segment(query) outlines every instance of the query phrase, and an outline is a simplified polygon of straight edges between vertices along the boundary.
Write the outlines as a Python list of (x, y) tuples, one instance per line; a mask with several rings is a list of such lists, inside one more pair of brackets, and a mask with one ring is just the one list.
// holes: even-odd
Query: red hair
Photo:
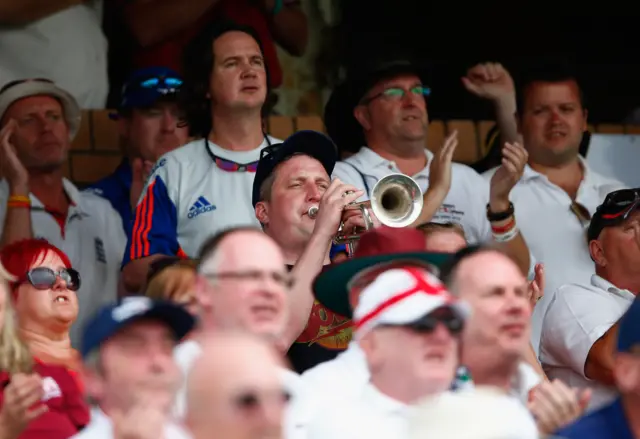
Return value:
[(72, 265), (67, 255), (61, 250), (53, 245), (45, 239), (28, 239), (20, 240), (5, 246), (0, 252), (0, 262), (9, 274), (13, 275), (18, 281), (9, 283), (13, 291), (18, 285), (20, 280), (25, 278), (32, 266), (41, 262), (46, 258), (49, 253), (57, 255), (62, 261), (66, 268), (71, 268)]

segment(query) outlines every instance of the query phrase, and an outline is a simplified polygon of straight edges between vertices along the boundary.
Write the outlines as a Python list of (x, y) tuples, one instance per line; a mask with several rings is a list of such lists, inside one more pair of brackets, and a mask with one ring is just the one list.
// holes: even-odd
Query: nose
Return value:
[(307, 191), (307, 201), (312, 202), (319, 202), (322, 197), (323, 193), (323, 191), (315, 184), (310, 184)]
[(174, 132), (177, 126), (178, 121), (176, 116), (169, 110), (165, 110), (162, 117), (161, 128), (163, 132), (169, 133)]
[(66, 281), (62, 279), (61, 275), (56, 275), (55, 281), (53, 286), (52, 287), (53, 290), (66, 290), (68, 286), (67, 285)]
[(451, 341), (453, 337), (451, 333), (443, 322), (439, 322), (431, 333), (430, 336), (430, 341), (435, 342), (442, 344), (447, 343)]

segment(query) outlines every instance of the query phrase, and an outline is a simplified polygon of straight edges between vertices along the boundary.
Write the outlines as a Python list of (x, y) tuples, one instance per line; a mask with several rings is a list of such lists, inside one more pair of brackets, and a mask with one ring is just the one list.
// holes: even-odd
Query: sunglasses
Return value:
[(127, 87), (127, 91), (140, 90), (147, 90), (152, 89), (160, 92), (164, 94), (173, 93), (177, 92), (180, 87), (182, 86), (183, 82), (180, 78), (172, 77), (157, 76), (155, 77), (149, 77), (141, 79), (131, 83)]
[(80, 277), (79, 272), (71, 268), (62, 269), (58, 271), (55, 271), (47, 267), (37, 267), (29, 271), (23, 281), (27, 281), (34, 287), (39, 290), (44, 290), (51, 289), (56, 283), (58, 276), (65, 282), (68, 289), (76, 292), (80, 287)]
[(367, 98), (362, 99), (362, 105), (366, 105), (379, 98), (383, 98), (389, 100), (393, 100), (398, 101), (404, 98), (407, 94), (411, 94), (415, 96), (419, 96), (426, 97), (430, 96), (431, 92), (431, 88), (421, 85), (417, 85), (408, 90), (400, 87), (391, 87), (386, 89), (379, 93)]
[(624, 189), (612, 192), (607, 195), (602, 205), (598, 207), (598, 210), (602, 219), (608, 221), (622, 221), (627, 219), (630, 214), (640, 203), (640, 188), (633, 189)]
[(257, 169), (259, 161), (241, 164), (212, 154), (215, 164), (218, 168), (227, 172), (251, 172), (255, 173)]
[(447, 312), (445, 313), (432, 313), (425, 316), (414, 322), (407, 325), (386, 325), (389, 326), (402, 326), (416, 333), (423, 334), (429, 334), (435, 331), (435, 330), (440, 323), (453, 335), (457, 335), (461, 333), (464, 327), (464, 321), (453, 313), (451, 312)]

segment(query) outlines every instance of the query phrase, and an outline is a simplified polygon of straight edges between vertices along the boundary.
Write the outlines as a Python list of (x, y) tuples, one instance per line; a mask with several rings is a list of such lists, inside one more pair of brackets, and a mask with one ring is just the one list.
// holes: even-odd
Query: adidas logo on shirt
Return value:
[(190, 208), (188, 214), (188, 219), (192, 219), (201, 214), (215, 210), (216, 206), (211, 204), (207, 199), (202, 196), (200, 196), (196, 201)]

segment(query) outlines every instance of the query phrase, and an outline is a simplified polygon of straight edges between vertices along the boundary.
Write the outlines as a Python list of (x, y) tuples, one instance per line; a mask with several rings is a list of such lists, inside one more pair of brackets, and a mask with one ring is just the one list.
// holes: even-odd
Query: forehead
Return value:
[(526, 279), (522, 274), (516, 264), (503, 254), (495, 251), (484, 251), (468, 257), (460, 263), (457, 270), (456, 281), (461, 293), (471, 292), (481, 289), (500, 287), (504, 288), (519, 287), (526, 283)]
[(152, 340), (160, 338), (173, 337), (172, 331), (170, 329), (165, 323), (155, 319), (144, 318), (140, 320), (132, 322), (124, 327), (107, 342), (111, 345), (117, 345), (122, 342), (127, 340), (136, 339)]
[(420, 79), (417, 75), (410, 73), (404, 73), (406, 74), (401, 74), (382, 79), (372, 86), (368, 93), (384, 90), (388, 88), (395, 87), (410, 87), (421, 83)]
[(217, 262), (210, 258), (205, 262), (204, 267), (210, 269), (213, 264), (218, 264), (218, 269), (222, 271), (252, 269), (259, 270), (276, 268), (277, 269), (284, 269), (284, 263), (280, 249), (275, 242), (262, 232), (258, 231), (243, 231), (234, 233), (227, 237), (220, 243), (218, 251), (224, 257), (218, 258)]
[(291, 158), (278, 166), (275, 171), (276, 175), (275, 182), (288, 181), (303, 177), (323, 177), (329, 180), (329, 177), (321, 162), (316, 159), (306, 155), (299, 155)]
[(260, 54), (260, 47), (253, 37), (246, 33), (238, 31), (231, 31), (222, 35), (215, 40), (213, 44), (213, 50), (215, 58), (221, 61), (228, 57), (249, 54)]
[(53, 110), (57, 111), (61, 111), (62, 107), (59, 101), (53, 97), (45, 95), (38, 95), (34, 96), (31, 96), (20, 99), (12, 103), (5, 112), (5, 116), (16, 117), (37, 111), (49, 111)]
[(601, 236), (607, 236), (610, 230), (621, 230), (632, 222), (636, 222), (640, 221), (640, 210), (636, 210), (629, 215), (627, 219), (620, 224), (619, 225), (606, 227), (603, 230)]
[(57, 268), (64, 267), (64, 263), (60, 257), (54, 251), (48, 250), (39, 255), (36, 259), (33, 266), (44, 266), (48, 267)]
[(531, 82), (526, 88), (525, 93), (526, 100), (529, 105), (557, 103), (580, 103), (580, 90), (575, 80), (567, 80), (565, 81), (552, 82), (538, 81)]

